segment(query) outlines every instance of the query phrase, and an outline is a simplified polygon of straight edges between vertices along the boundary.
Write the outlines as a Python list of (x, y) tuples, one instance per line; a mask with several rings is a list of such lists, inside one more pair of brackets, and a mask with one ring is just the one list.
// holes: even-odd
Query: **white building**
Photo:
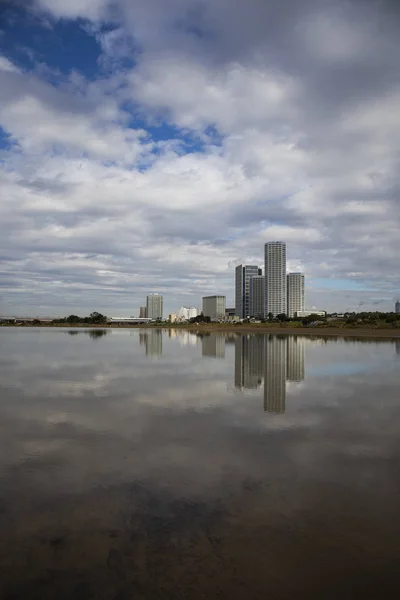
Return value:
[(286, 243), (281, 241), (269, 242), (265, 244), (265, 269), (264, 273), (265, 279), (265, 314), (266, 318), (271, 312), (274, 317), (280, 314), (287, 314), (287, 309), (286, 304), (287, 300), (286, 285)]
[(312, 310), (302, 310), (304, 311), (300, 311), (296, 312), (294, 316), (297, 318), (303, 318), (307, 317), (311, 315), (315, 315), (323, 317), (327, 316), (326, 315), (326, 311)]
[(198, 309), (194, 307), (189, 307), (181, 306), (177, 314), (177, 321), (186, 321), (190, 319), (198, 316)]
[(397, 301), (395, 305), (395, 312), (396, 314), (400, 314), (400, 301)]
[(226, 296), (215, 295), (213, 296), (202, 297), (202, 311), (204, 316), (208, 317), (212, 320), (225, 320)]
[(255, 276), (261, 275), (261, 271), (257, 265), (238, 265), (235, 270), (235, 315), (241, 318), (245, 318), (251, 315), (250, 298), (251, 279)]
[(147, 318), (155, 320), (163, 318), (163, 296), (156, 294), (152, 294), (147, 296), (146, 301), (146, 312)]
[(289, 273), (287, 276), (287, 316), (293, 319), (296, 313), (304, 311), (305, 303), (305, 277), (303, 273), (296, 272), (294, 273)]

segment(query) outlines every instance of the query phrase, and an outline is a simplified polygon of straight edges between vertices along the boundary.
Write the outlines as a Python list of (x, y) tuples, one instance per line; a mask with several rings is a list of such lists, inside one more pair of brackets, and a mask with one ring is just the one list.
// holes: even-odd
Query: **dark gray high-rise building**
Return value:
[(262, 273), (258, 266), (254, 265), (238, 265), (235, 270), (235, 313), (237, 317), (244, 318), (251, 316), (250, 295), (251, 281), (252, 277), (261, 275)]
[(271, 312), (274, 317), (278, 315), (287, 313), (287, 290), (286, 267), (286, 242), (277, 241), (275, 242), (269, 242), (265, 244), (265, 269), (264, 273), (265, 279), (265, 314), (266, 318)]
[(252, 277), (250, 281), (250, 316), (260, 319), (264, 318), (265, 292), (265, 277), (260, 275)]

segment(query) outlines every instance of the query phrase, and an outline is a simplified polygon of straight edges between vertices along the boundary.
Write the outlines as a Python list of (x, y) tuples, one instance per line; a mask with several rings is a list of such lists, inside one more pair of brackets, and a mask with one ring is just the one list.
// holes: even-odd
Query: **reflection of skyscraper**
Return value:
[(239, 388), (256, 389), (261, 385), (263, 374), (264, 350), (264, 336), (260, 335), (243, 335), (237, 337), (235, 341), (235, 387)]
[(280, 414), (285, 412), (286, 396), (286, 381), (299, 382), (305, 379), (305, 337), (293, 336), (261, 335), (253, 334), (237, 336), (235, 340), (235, 364), (234, 379), (235, 387), (239, 389), (256, 389), (261, 385), (264, 377), (264, 411)]
[(287, 350), (287, 338), (283, 336), (278, 336), (268, 335), (265, 339), (265, 369), (264, 392), (264, 411), (278, 413), (285, 413), (286, 388), (286, 372)]
[(206, 357), (223, 358), (225, 357), (225, 336), (218, 334), (209, 334), (202, 337), (202, 356)]
[(298, 382), (303, 381), (305, 376), (305, 338), (298, 336), (289, 336), (287, 342), (287, 381)]
[(162, 331), (157, 329), (148, 331), (144, 334), (144, 338), (146, 349), (146, 356), (151, 357), (162, 356)]
[(396, 352), (397, 355), (400, 355), (400, 340), (396, 340), (395, 344)]

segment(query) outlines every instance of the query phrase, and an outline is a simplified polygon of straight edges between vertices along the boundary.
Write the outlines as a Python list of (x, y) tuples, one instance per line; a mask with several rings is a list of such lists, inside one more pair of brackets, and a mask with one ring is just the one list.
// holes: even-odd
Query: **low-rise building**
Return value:
[(295, 318), (304, 318), (313, 315), (324, 317), (326, 316), (326, 311), (314, 310), (305, 310), (301, 311), (295, 312)]
[(190, 307), (181, 306), (177, 314), (177, 321), (187, 321), (198, 316), (199, 313), (198, 309), (192, 306)]
[(208, 317), (212, 320), (225, 320), (226, 300), (226, 296), (218, 295), (202, 297), (202, 311), (204, 316)]

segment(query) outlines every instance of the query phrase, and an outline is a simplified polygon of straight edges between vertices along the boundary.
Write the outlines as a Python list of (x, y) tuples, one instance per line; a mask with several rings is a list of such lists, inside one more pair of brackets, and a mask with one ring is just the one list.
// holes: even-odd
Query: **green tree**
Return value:
[(91, 313), (89, 318), (91, 323), (105, 323), (107, 319), (108, 318), (104, 315), (95, 311)]
[(288, 321), (288, 318), (286, 314), (284, 313), (280, 313), (282, 314), (278, 314), (277, 317), (278, 321), (283, 322)]
[(81, 318), (79, 316), (75, 315), (70, 315), (66, 318), (66, 322), (69, 323), (77, 323), (81, 322)]

